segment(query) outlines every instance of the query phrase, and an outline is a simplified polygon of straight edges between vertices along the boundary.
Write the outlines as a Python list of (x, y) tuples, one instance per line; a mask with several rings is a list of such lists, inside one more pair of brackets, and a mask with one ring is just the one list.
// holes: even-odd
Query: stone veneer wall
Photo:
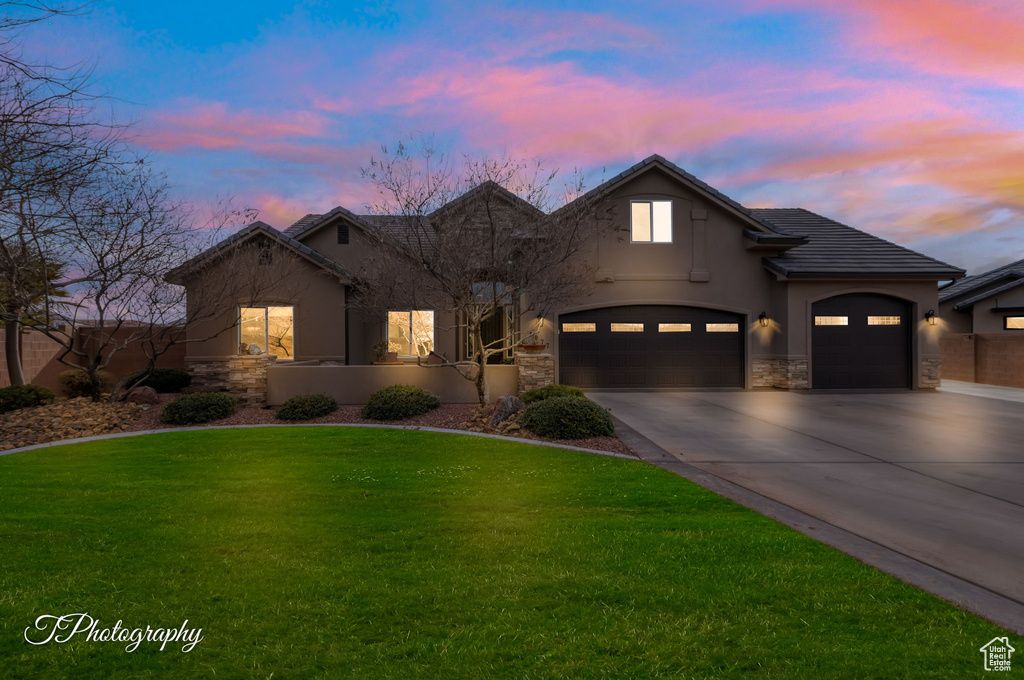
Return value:
[(531, 389), (547, 386), (555, 382), (554, 357), (550, 354), (533, 354), (518, 352), (515, 355), (515, 362), (519, 368), (518, 386), (520, 394)]
[(933, 389), (941, 386), (942, 356), (922, 357), (921, 379), (919, 387), (923, 389)]
[(267, 367), (276, 361), (276, 355), (240, 355), (236, 356), (186, 359), (186, 368), (193, 378), (192, 384), (216, 391), (226, 391), (237, 397), (241, 406), (261, 406), (266, 403), (267, 391)]
[(773, 387), (783, 389), (808, 389), (809, 385), (807, 359), (771, 358), (754, 358), (752, 366), (752, 387), (757, 388)]

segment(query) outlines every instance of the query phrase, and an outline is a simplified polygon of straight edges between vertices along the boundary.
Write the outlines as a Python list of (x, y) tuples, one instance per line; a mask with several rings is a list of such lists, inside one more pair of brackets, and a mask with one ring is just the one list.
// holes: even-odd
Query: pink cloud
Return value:
[(872, 60), (882, 56), (908, 64), (925, 72), (986, 80), (1009, 87), (1024, 87), (1024, 6), (1016, 2), (997, 2), (976, 0), (750, 0), (754, 6), (796, 8), (839, 13), (854, 20), (843, 27), (852, 32), (852, 47)]
[(321, 137), (327, 134), (330, 120), (315, 112), (300, 110), (266, 113), (249, 110), (231, 111), (227, 105), (221, 102), (210, 102), (195, 105), (186, 109), (169, 112), (157, 112), (151, 116), (155, 122), (140, 132), (140, 142), (153, 150), (172, 151), (191, 146), (207, 149), (230, 149), (243, 148), (271, 140)]

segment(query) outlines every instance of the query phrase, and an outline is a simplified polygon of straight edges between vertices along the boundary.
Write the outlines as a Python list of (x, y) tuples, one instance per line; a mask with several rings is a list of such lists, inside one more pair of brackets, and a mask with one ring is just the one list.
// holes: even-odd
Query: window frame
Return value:
[[(403, 313), (408, 315), (410, 334), (411, 336), (412, 322), (412, 314), (415, 312), (431, 312), (433, 321), (431, 328), (431, 339), (432, 347), (431, 351), (436, 353), (437, 347), (437, 314), (436, 310), (428, 309), (413, 309), (407, 310), (398, 309), (384, 311), (384, 343), (388, 342), (389, 335), (390, 315), (393, 314)], [(426, 355), (411, 354), (407, 355), (397, 354), (397, 359), (403, 359), (414, 360), (428, 357), (430, 352)], [(410, 352), (412, 348), (412, 339), (410, 336)]]
[[(295, 304), (264, 304), (260, 305), (238, 305), (238, 331), (236, 335), (236, 353), (242, 342), (242, 309), (264, 309), (264, 356), (277, 356), (277, 362), (286, 362), (295, 361), (296, 353), (296, 349), (298, 345), (295, 320)], [(291, 336), (292, 338), (292, 352), (290, 357), (286, 358), (282, 358), (278, 355), (270, 351), (269, 334), (269, 308), (284, 308), (286, 307), (292, 310), (291, 316), (292, 320)]]
[[(674, 202), (670, 199), (631, 199), (629, 212), (630, 218), (630, 244), (636, 244), (659, 245), (670, 245), (674, 243), (674, 223), (673, 225)], [(638, 240), (634, 239), (633, 219), (633, 205), (638, 203), (644, 203), (650, 205), (650, 240)], [(655, 236), (654, 213), (654, 203), (667, 203), (669, 206), (669, 214), (668, 237), (668, 241), (658, 241), (654, 240)]]
[(1024, 319), (1024, 315), (1007, 314), (1003, 316), (1003, 329), (1010, 331), (1024, 331), (1024, 328), (1013, 328), (1008, 325), (1010, 319)]

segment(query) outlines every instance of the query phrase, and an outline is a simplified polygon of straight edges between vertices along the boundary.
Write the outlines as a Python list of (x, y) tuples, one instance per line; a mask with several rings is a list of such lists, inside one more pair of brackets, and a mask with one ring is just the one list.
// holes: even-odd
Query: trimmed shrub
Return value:
[(430, 411), (440, 406), (439, 398), (423, 389), (415, 386), (398, 384), (386, 387), (379, 390), (372, 395), (362, 410), (362, 417), (366, 419), (381, 420), (396, 420), (416, 416)]
[(584, 397), (584, 393), (580, 388), (572, 386), (559, 384), (551, 384), (544, 387), (534, 389), (527, 391), (520, 396), (521, 400), (528, 405), (542, 400), (559, 397)]
[(556, 439), (576, 439), (614, 435), (614, 425), (606, 409), (584, 397), (566, 396), (541, 400), (529, 405), (518, 421), (519, 425), (540, 436)]
[(27, 384), (10, 386), (0, 389), (0, 414), (23, 408), (38, 406), (44, 404), (52, 403), (55, 399), (55, 395), (50, 389), (37, 385)]
[(114, 377), (108, 372), (103, 370), (97, 371), (98, 384), (94, 384), (88, 373), (80, 369), (71, 369), (61, 373), (58, 377), (58, 381), (65, 396), (69, 398), (86, 397), (94, 398), (110, 388), (114, 383)]
[(279, 419), (290, 420), (304, 420), (323, 416), (335, 411), (338, 407), (337, 401), (331, 396), (324, 394), (313, 394), (309, 395), (297, 395), (287, 400), (277, 408), (276, 415)]
[[(184, 370), (175, 368), (154, 368), (148, 377), (137, 386), (152, 387), (157, 393), (168, 393), (179, 392), (191, 385), (192, 376)], [(144, 371), (140, 370), (132, 372), (126, 376), (126, 385), (131, 386)]]
[(199, 424), (227, 417), (234, 413), (237, 408), (237, 399), (229, 393), (214, 393), (208, 392), (183, 395), (168, 403), (161, 414), (161, 421), (165, 423), (179, 425)]

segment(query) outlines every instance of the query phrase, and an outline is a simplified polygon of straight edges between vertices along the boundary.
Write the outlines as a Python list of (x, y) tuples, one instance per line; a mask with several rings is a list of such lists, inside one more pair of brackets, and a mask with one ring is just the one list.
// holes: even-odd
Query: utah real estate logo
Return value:
[(1009, 671), (1011, 668), (1010, 656), (1016, 649), (1010, 646), (1008, 637), (996, 637), (980, 648), (980, 650), (984, 656), (984, 671)]

